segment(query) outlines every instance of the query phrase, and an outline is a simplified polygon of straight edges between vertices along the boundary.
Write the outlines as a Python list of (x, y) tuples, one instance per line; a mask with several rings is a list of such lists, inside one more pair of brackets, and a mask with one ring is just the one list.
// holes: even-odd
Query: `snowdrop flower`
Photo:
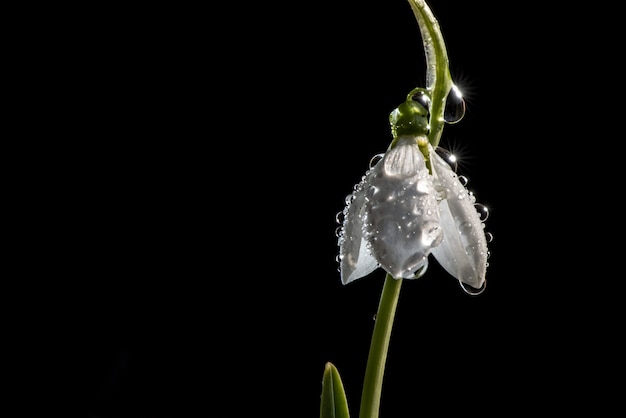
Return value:
[[(467, 189), (465, 178), (456, 174), (455, 165), (438, 146), (445, 125), (459, 122), (465, 115), (465, 102), (460, 91), (453, 82), (448, 65), (448, 55), (438, 21), (425, 0), (408, 0), (420, 30), (426, 61), (426, 87), (413, 89), (403, 102), (389, 114), (393, 139), (386, 152), (373, 158), (368, 169), (346, 199), (344, 209), (337, 214), (338, 260), (342, 283), (347, 284), (366, 276), (381, 267), (387, 272), (374, 322), (358, 416), (364, 418), (378, 418), (385, 367), (391, 333), (403, 279), (417, 279), (426, 273), (431, 255), (445, 271), (457, 279), (464, 291), (470, 294), (480, 294), (485, 289), (488, 252), (487, 245), (492, 236), (485, 232), (486, 207), (477, 203), (473, 193)], [(320, 418), (349, 418), (349, 408), (339, 373), (329, 362), (324, 372)]]
[(476, 208), (475, 198), (452, 168), (435, 150), (428, 140), (428, 95), (411, 92), (403, 103), (389, 115), (394, 139), (386, 153), (374, 161), (346, 200), (338, 236), (340, 272), (342, 283), (346, 284), (363, 277), (380, 267), (395, 279), (413, 279), (423, 276), (428, 266), (428, 260), (430, 253), (447, 272), (472, 290), (464, 286), (465, 291), (478, 293), (484, 289), (488, 252), (484, 222)]

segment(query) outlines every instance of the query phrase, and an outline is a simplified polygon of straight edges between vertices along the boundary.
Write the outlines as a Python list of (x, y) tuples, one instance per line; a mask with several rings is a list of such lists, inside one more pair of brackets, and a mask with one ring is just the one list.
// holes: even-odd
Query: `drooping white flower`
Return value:
[(409, 136), (402, 136), (380, 161), (367, 172), (347, 203), (342, 230), (339, 238), (341, 279), (344, 285), (368, 274), (380, 266), (397, 279), (415, 277), (416, 272), (425, 266), (430, 251), (442, 241), (443, 231), (439, 223), (439, 215), (433, 178), (426, 166), (424, 158), (418, 147), (418, 140), (428, 141), (425, 137)]
[(381, 160), (368, 170), (347, 200), (338, 241), (341, 279), (346, 284), (365, 276), (380, 266), (395, 279), (409, 279), (421, 277), (428, 265), (428, 257), (431, 252), (444, 269), (459, 281), (475, 289), (484, 288), (488, 253), (484, 224), (475, 206), (475, 198), (466, 188), (450, 165), (428, 144), (431, 174), (418, 144), (428, 143), (424, 135), (403, 135), (398, 137), (394, 146), (386, 152)]

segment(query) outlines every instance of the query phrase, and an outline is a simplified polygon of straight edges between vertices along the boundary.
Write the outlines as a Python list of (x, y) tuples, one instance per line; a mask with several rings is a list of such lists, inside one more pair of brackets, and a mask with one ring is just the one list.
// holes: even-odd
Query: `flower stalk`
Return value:
[(366, 369), (360, 407), (360, 418), (378, 418), (382, 389), (383, 378), (386, 362), (388, 349), (400, 291), (403, 280), (397, 280), (387, 273), (385, 280), (375, 320), (375, 322)]

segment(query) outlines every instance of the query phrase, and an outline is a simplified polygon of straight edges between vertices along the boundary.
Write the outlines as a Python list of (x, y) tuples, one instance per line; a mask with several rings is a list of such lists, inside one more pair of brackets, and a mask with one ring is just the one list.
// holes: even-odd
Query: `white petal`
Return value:
[(404, 136), (399, 138), (395, 147), (388, 151), (383, 158), (371, 171), (371, 177), (365, 190), (364, 219), (363, 217), (364, 235), (370, 246), (373, 255), (383, 268), (395, 278), (413, 278), (416, 272), (425, 265), (431, 250), (441, 242), (443, 232), (439, 223), (439, 216), (433, 180), (426, 167), (423, 155), (417, 145), (417, 137)]
[(363, 238), (362, 226), (363, 228), (363, 214), (365, 198), (365, 189), (370, 172), (368, 171), (359, 185), (355, 188), (355, 192), (349, 197), (344, 212), (344, 219), (339, 239), (340, 275), (343, 284), (347, 284), (355, 280), (365, 276), (375, 270), (379, 266), (367, 247), (367, 243)]
[(442, 194), (443, 198), (439, 204), (441, 226), (443, 227), (444, 235), (442, 243), (432, 251), (434, 257), (444, 269), (458, 280), (477, 289), (482, 288), (485, 280), (488, 253), (484, 225), (475, 207), (474, 197), (459, 180), (457, 175), (443, 159), (431, 148), (430, 152), (437, 191)]

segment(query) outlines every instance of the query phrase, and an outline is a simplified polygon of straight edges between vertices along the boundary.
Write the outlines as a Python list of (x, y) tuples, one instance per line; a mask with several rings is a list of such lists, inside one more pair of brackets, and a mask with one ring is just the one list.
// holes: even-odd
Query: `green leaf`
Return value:
[(327, 361), (323, 375), (320, 414), (320, 418), (349, 418), (349, 411), (346, 397), (341, 378), (337, 369), (332, 363), (328, 362)]

